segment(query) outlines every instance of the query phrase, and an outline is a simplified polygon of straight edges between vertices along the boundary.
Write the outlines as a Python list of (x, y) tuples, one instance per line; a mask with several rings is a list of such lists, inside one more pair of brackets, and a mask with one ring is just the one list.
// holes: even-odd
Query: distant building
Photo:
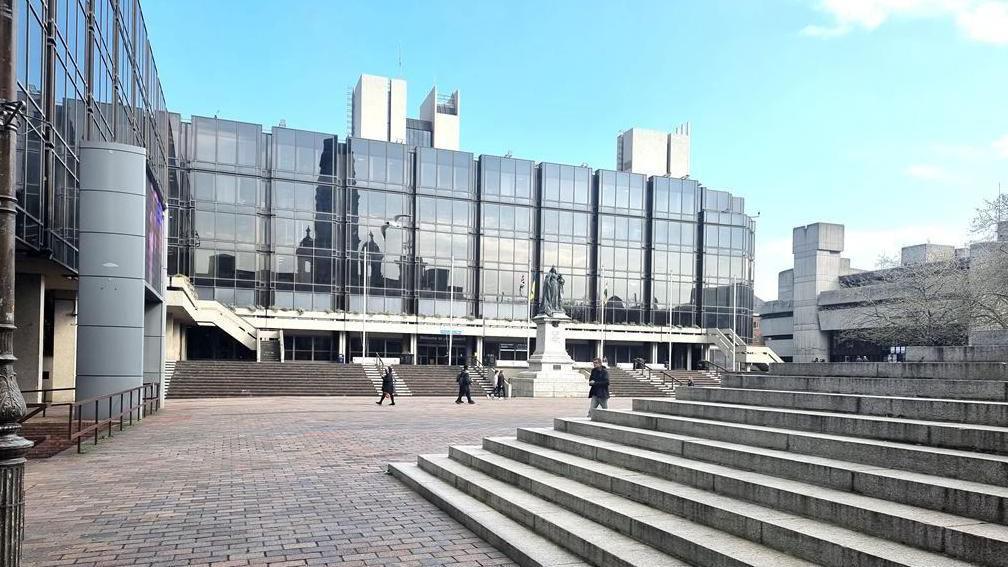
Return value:
[(458, 150), (460, 143), (460, 95), (458, 90), (447, 95), (439, 94), (436, 87), (432, 88), (421, 106), (419, 119), (408, 118), (406, 114), (407, 86), (405, 80), (362, 74), (353, 91), (351, 102), (351, 136), (365, 139), (383, 141), (419, 147), (431, 147), (443, 149)]
[(687, 123), (680, 126), (670, 133), (639, 128), (630, 128), (617, 136), (617, 170), (650, 175), (683, 178), (690, 174), (690, 125)]
[[(882, 285), (888, 270), (862, 270), (851, 267), (850, 260), (841, 256), (844, 249), (844, 225), (829, 223), (815, 223), (793, 229), (794, 268), (779, 272), (777, 300), (765, 302), (758, 310), (759, 329), (765, 345), (771, 348), (786, 361), (810, 362), (816, 359), (835, 361), (853, 360), (859, 356), (865, 356), (872, 360), (881, 360), (891, 347), (844, 340), (844, 332), (855, 330), (865, 324), (864, 307), (865, 287)], [(965, 248), (927, 243), (901, 248), (900, 266), (905, 267), (921, 264), (980, 257), (996, 243), (984, 241)], [(1008, 241), (1008, 222), (998, 228), (998, 242)]]

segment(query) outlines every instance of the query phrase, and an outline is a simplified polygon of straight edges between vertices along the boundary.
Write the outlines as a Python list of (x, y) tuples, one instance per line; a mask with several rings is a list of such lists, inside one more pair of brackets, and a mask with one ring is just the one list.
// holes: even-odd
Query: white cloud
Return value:
[(957, 13), (956, 20), (959, 27), (970, 38), (980, 42), (1004, 45), (1008, 45), (1008, 2), (994, 1), (984, 1), (970, 8)]
[(952, 177), (946, 170), (939, 166), (926, 164), (915, 164), (908, 166), (905, 170), (905, 174), (910, 177), (921, 180), (932, 181), (947, 180)]
[(1008, 158), (1008, 133), (1000, 138), (994, 141), (992, 145), (994, 149), (1000, 157)]
[(838, 37), (858, 29), (868, 31), (874, 30), (893, 17), (920, 18), (949, 18), (953, 20), (961, 32), (974, 41), (995, 44), (1008, 44), (1008, 1), (1002, 0), (818, 0), (817, 9), (829, 15), (834, 22), (830, 25), (807, 25), (800, 33), (807, 36), (822, 38)]

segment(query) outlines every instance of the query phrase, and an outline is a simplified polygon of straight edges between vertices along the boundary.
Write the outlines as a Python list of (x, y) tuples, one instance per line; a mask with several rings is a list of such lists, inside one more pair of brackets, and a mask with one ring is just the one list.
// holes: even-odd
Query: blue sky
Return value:
[(288, 126), (344, 134), (347, 90), (361, 72), (402, 77), (409, 81), (408, 112), (414, 116), (431, 85), (462, 91), (462, 147), (468, 151), (614, 168), (617, 132), (633, 126), (668, 130), (687, 120), (692, 124), (692, 176), (710, 187), (728, 189), (746, 198), (748, 212), (758, 212), (756, 294), (768, 299), (776, 297), (776, 272), (790, 267), (790, 229), (819, 220), (847, 225), (847, 254), (859, 267), (872, 268), (881, 254), (897, 254), (900, 246), (924, 242), (963, 244), (969, 237), (966, 228), (974, 207), (996, 195), (999, 180), (1008, 193), (1008, 0), (783, 0), (760, 2), (739, 0), (628, 2), (593, 1), (507, 2), (336, 2), (225, 0), (145, 0), (144, 14), (169, 108), (185, 115), (211, 115), (272, 125), (284, 118)]

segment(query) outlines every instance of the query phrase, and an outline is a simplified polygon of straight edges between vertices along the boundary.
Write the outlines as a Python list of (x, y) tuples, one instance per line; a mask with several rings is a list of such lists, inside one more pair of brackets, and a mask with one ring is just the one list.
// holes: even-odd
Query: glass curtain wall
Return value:
[(531, 161), (483, 155), (480, 159), (481, 229), (480, 272), (480, 315), (487, 318), (511, 320), (522, 320), (530, 317), (529, 306), (534, 239), (534, 192)]
[(696, 294), (696, 246), (699, 206), (699, 187), (697, 181), (655, 176), (652, 180), (652, 241), (653, 245), (651, 271), (651, 323), (659, 325), (692, 326), (696, 324), (697, 299)]
[(138, 0), (65, 0), (57, 2), (14, 0), (17, 16), (15, 76), (18, 99), (25, 103), (25, 117), (20, 123), (16, 138), (15, 192), (18, 198), (16, 236), (25, 247), (50, 252), (52, 259), (72, 271), (77, 269), (79, 217), (79, 146), (84, 140), (111, 141), (146, 147), (149, 171), (159, 192), (166, 192), (168, 146), (172, 144), (164, 98)]
[[(230, 121), (193, 118), (193, 137), (196, 159), (193, 163), (194, 170), (185, 181), (191, 184), (193, 231), (193, 281), (202, 296), (228, 305), (251, 306), (256, 304), (257, 243), (265, 238), (259, 229), (258, 200), (262, 190), (258, 176), (232, 173), (238, 171), (239, 156), (252, 156), (244, 171), (256, 172), (260, 132), (258, 126)], [(172, 230), (181, 236), (182, 227)]]
[(648, 215), (645, 198), (645, 176), (638, 174), (600, 170), (597, 175), (598, 181), (598, 263), (599, 307), (603, 307), (604, 321), (616, 323), (643, 323), (648, 302), (646, 297), (648, 272), (646, 268)]
[(405, 145), (351, 138), (349, 145), (349, 166), (347, 180), (347, 244), (349, 310), (355, 312), (402, 314), (409, 313), (412, 299), (412, 268), (410, 260), (412, 253), (412, 201), (407, 151)]
[(593, 271), (592, 260), (592, 251), (595, 240), (592, 219), (593, 202), (591, 169), (587, 167), (542, 163), (539, 167), (541, 194), (541, 207), (539, 213), (539, 234), (540, 242), (538, 264), (534, 267), (536, 286), (541, 285), (545, 274), (554, 266), (565, 279), (564, 306), (568, 315), (577, 321), (588, 322), (592, 320), (592, 292), (590, 275)]
[(750, 342), (752, 336), (753, 272), (753, 255), (754, 243), (753, 220), (744, 214), (744, 200), (727, 192), (704, 189), (703, 194), (702, 274), (701, 323), (702, 327), (732, 328), (740, 336)]
[(475, 316), (475, 297), (477, 265), (476, 242), (479, 228), (477, 224), (473, 159), (470, 153), (430, 148), (417, 148), (416, 247), (417, 314), (461, 317)]
[(340, 232), (337, 213), (343, 209), (340, 205), (341, 192), (336, 183), (337, 140), (334, 135), (283, 128), (272, 128), (273, 163), (267, 204), (272, 217), (269, 228), (271, 282), (274, 305), (278, 308), (323, 311), (335, 309), (334, 297), (340, 290), (334, 288), (334, 255), (338, 242), (334, 240)]

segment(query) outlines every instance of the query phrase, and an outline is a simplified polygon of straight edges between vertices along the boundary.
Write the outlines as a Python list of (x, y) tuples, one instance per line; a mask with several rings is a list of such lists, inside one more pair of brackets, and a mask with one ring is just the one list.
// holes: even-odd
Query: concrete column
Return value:
[(601, 359), (603, 356), (603, 344), (601, 340), (595, 341), (594, 346), (595, 346), (594, 351), (595, 353), (593, 358), (597, 358)]
[(650, 364), (658, 364), (658, 343), (651, 343), (651, 347)]
[(820, 292), (838, 288), (842, 259), (840, 255), (844, 246), (844, 225), (825, 223), (817, 223), (793, 229), (793, 252), (794, 258), (793, 281), (793, 328), (794, 362), (810, 362), (817, 358), (829, 359), (829, 335), (820, 329), (818, 313), (818, 296)]
[(347, 352), (347, 334), (344, 330), (338, 333), (338, 353), (344, 355), (344, 360), (349, 362), (349, 358)]
[[(111, 143), (86, 143), (80, 149), (80, 229), (77, 399), (89, 398), (141, 386), (144, 380), (146, 200), (146, 153), (143, 148)], [(99, 416), (108, 414), (108, 405), (98, 405)], [(93, 415), (94, 407), (84, 406), (84, 417)], [(118, 414), (118, 399), (111, 408)]]
[(410, 351), (413, 355), (414, 359), (414, 364), (418, 363), (417, 357), (418, 357), (418, 334), (410, 334)]
[[(17, 358), (15, 365), (18, 385), (21, 390), (36, 390), (42, 387), (45, 280), (41, 274), (18, 273), (15, 279), (15, 323), (17, 330), (14, 336), (14, 353)], [(24, 394), (25, 401), (30, 403), (40, 401), (39, 393)]]
[[(76, 300), (55, 300), (53, 312), (53, 346), (54, 354), (52, 362), (51, 382), (54, 389), (75, 387), (76, 377), (76, 355), (77, 343)], [(74, 400), (74, 393), (70, 391), (53, 393), (53, 402), (65, 402)]]
[[(162, 384), (165, 356), (165, 313), (164, 304), (160, 302), (152, 302), (145, 305), (144, 328), (144, 344), (143, 349), (144, 365), (144, 383), (153, 383)], [(164, 390), (159, 392), (163, 401)]]
[(476, 352), (476, 357), (480, 364), (484, 363), (483, 362), (484, 356), (484, 337), (478, 336), (476, 339), (476, 344), (475, 348)]
[(693, 350), (692, 345), (688, 345), (686, 352), (686, 370), (693, 370), (692, 353)]

